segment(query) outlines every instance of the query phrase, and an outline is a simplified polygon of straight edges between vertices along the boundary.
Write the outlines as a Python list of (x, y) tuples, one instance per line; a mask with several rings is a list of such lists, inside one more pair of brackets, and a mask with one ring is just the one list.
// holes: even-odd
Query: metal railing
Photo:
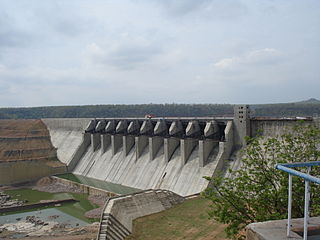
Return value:
[[(278, 164), (275, 167), (275, 168), (283, 171), (288, 173), (289, 174), (288, 189), (288, 214), (287, 233), (287, 237), (290, 237), (291, 226), (291, 222), (292, 214), (291, 215), (292, 207), (292, 176), (297, 176), (303, 178), (305, 181), (305, 194), (304, 201), (305, 199), (304, 208), (304, 227), (303, 240), (307, 240), (308, 232), (309, 211), (310, 193), (310, 182), (317, 183), (315, 184), (320, 184), (320, 178), (315, 177), (310, 175), (311, 167), (316, 166), (320, 166), (320, 161), (315, 161), (313, 162), (294, 163)], [(294, 167), (307, 167), (307, 173), (303, 173), (294, 169), (291, 169)]]

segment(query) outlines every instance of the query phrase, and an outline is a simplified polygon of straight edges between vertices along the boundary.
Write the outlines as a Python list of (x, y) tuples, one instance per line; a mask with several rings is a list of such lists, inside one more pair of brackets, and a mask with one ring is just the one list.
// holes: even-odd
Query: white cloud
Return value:
[(111, 66), (121, 70), (128, 70), (135, 69), (144, 63), (149, 62), (156, 56), (162, 53), (161, 46), (155, 45), (151, 42), (144, 38), (140, 37), (132, 38), (128, 38), (127, 34), (123, 34), (124, 38), (122, 41), (114, 43), (110, 45), (108, 44), (98, 45), (97, 43), (93, 43), (89, 44), (86, 48), (85, 54), (90, 58), (93, 63), (96, 63)]
[(273, 48), (265, 48), (261, 49), (250, 51), (240, 56), (237, 56), (229, 58), (225, 58), (220, 60), (213, 64), (214, 68), (222, 70), (233, 70), (237, 68), (247, 67), (251, 67), (259, 65), (264, 65), (277, 64), (279, 60), (283, 55), (280, 51)]

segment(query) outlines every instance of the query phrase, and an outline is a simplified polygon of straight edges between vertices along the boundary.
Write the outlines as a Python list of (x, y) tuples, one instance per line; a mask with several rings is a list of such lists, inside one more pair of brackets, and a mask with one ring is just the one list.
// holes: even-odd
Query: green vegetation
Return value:
[[(279, 138), (260, 138), (248, 139), (248, 147), (244, 149), (241, 168), (235, 171), (231, 171), (233, 177), (229, 179), (223, 179), (222, 177), (210, 178), (206, 178), (210, 181), (210, 187), (206, 190), (204, 194), (212, 203), (209, 215), (214, 219), (221, 223), (228, 224), (226, 228), (226, 233), (231, 237), (242, 239), (241, 230), (249, 223), (269, 220), (282, 219), (287, 217), (287, 210), (288, 174), (274, 168), (275, 164), (280, 163), (312, 161), (319, 161), (320, 155), (320, 150), (316, 148), (320, 145), (320, 129), (314, 126), (305, 126), (299, 125), (294, 128), (291, 134), (286, 134)], [(292, 213), (294, 218), (303, 217), (304, 197), (304, 182), (301, 178), (293, 177), (293, 203)], [(320, 215), (320, 186), (312, 184), (312, 189), (310, 215)], [(320, 176), (320, 168), (313, 167), (310, 175)], [(307, 169), (300, 168), (301, 172)]]
[[(104, 117), (143, 117), (147, 114), (152, 114), (158, 117), (180, 117), (187, 116), (192, 117), (199, 116), (233, 116), (233, 105), (229, 104), (141, 104), (139, 105), (98, 105), (76, 106), (61, 106), (43, 107), (21, 108), (0, 108), (0, 119), (28, 119), (51, 118), (95, 118)], [(273, 104), (251, 105), (254, 116), (268, 116), (279, 117), (302, 116), (320, 116), (320, 101), (312, 98), (311, 100), (294, 103)]]
[(223, 240), (227, 238), (224, 231), (225, 226), (209, 219), (209, 217), (206, 211), (210, 203), (210, 201), (201, 197), (187, 200), (183, 203), (171, 209), (155, 214), (140, 218), (135, 220), (133, 226), (133, 234), (128, 237), (127, 240), (136, 240), (140, 239), (149, 240), (155, 240), (166, 239), (175, 240), (179, 239), (194, 240)]
[(80, 106), (65, 106), (45, 107), (23, 108), (4, 108), (0, 109), (0, 119), (11, 118), (11, 119), (16, 118), (34, 119), (43, 118), (63, 118), (102, 117), (143, 117), (147, 114), (152, 114), (156, 116), (192, 116), (225, 115), (233, 115), (233, 110), (232, 105), (204, 104), (144, 104), (140, 105), (102, 105)]

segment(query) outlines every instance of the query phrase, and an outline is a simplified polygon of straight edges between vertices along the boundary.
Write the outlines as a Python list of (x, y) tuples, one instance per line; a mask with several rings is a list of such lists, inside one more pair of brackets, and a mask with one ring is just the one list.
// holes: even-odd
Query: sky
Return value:
[(37, 0), (0, 0), (0, 107), (107, 104), (176, 103), (264, 103), (291, 102), (320, 97), (320, 0), (139, 0), (53, 0), (49, 1)]

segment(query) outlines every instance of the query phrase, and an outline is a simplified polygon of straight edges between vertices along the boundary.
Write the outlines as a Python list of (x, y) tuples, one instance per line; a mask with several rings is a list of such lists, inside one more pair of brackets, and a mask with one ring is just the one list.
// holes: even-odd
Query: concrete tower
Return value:
[(235, 105), (234, 108), (234, 135), (235, 146), (238, 147), (245, 146), (246, 144), (245, 138), (246, 136), (250, 136), (251, 133), (250, 128), (250, 110), (249, 105)]

